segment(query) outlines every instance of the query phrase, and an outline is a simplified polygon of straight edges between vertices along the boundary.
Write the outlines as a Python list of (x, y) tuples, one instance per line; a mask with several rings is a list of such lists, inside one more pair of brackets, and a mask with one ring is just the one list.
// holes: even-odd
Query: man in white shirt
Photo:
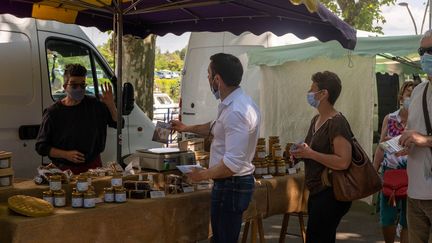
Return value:
[(418, 51), (421, 58), (421, 65), (423, 70), (427, 73), (429, 81), (419, 84), (413, 91), (409, 108), (408, 122), (407, 125), (408, 129), (404, 132), (399, 140), (400, 144), (410, 148), (408, 151), (408, 161), (407, 165), (408, 179), (408, 189), (407, 214), (409, 241), (411, 243), (421, 243), (432, 242), (431, 226), (432, 220), (432, 155), (431, 151), (432, 143), (432, 135), (427, 133), (425, 118), (423, 111), (423, 96), (426, 88), (426, 102), (429, 113), (428, 119), (432, 120), (432, 45), (432, 31), (428, 30), (421, 39), (420, 47)]
[(254, 166), (251, 162), (253, 158), (259, 134), (260, 114), (258, 109), (252, 98), (246, 95), (239, 85), (243, 74), (243, 69), (239, 59), (229, 54), (219, 53), (210, 57), (211, 61), (208, 68), (208, 77), (211, 90), (216, 99), (220, 99), (217, 118), (214, 122), (197, 125), (187, 126), (178, 121), (171, 121), (173, 129), (179, 132), (190, 132), (206, 136), (212, 133), (214, 137), (211, 145), (209, 170), (196, 170), (188, 174), (189, 178), (195, 181), (210, 179), (214, 180), (211, 199), (211, 220), (213, 236), (211, 242), (222, 243), (236, 243), (241, 228), (242, 214), (247, 208), (252, 197), (254, 186)]

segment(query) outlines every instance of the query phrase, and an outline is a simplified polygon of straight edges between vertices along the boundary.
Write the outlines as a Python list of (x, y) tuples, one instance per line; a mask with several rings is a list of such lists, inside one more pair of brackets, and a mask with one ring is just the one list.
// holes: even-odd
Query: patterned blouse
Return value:
[[(400, 109), (390, 114), (389, 113), (387, 128), (387, 136), (390, 137), (395, 137), (399, 135), (403, 132), (405, 128), (401, 121), (401, 118), (399, 114), (400, 113)], [(389, 169), (397, 169), (406, 168), (407, 162), (407, 156), (396, 156), (393, 154), (389, 154), (385, 152), (384, 155), (384, 159), (382, 163), (384, 170)]]

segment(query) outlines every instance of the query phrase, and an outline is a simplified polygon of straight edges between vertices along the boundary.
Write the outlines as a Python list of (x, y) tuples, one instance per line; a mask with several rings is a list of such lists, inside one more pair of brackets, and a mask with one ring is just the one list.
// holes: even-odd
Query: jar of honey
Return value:
[(74, 208), (79, 208), (83, 207), (83, 194), (80, 192), (75, 190), (75, 191), (72, 192), (71, 202), (71, 206)]
[(54, 194), (54, 206), (57, 207), (64, 207), (66, 205), (66, 201), (65, 192), (64, 190), (57, 190), (59, 191), (54, 191), (53, 196)]
[(49, 190), (50, 191), (44, 191), (43, 194), (43, 200), (44, 200), (51, 204), (52, 205), (54, 205), (54, 202), (53, 191)]
[(94, 191), (93, 191), (90, 190), (85, 193), (84, 192), (84, 197), (83, 204), (84, 208), (94, 208), (95, 206), (96, 199), (96, 195)]
[(76, 188), (78, 192), (85, 192), (89, 189), (89, 185), (88, 178), (85, 176), (79, 176), (77, 180)]
[(50, 190), (55, 191), (61, 190), (62, 188), (61, 176), (59, 175), (53, 175), (49, 177), (49, 184)]

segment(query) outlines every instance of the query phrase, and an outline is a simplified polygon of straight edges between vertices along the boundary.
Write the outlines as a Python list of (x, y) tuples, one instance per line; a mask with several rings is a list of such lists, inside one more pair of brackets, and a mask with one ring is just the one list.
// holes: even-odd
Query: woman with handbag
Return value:
[[(384, 185), (383, 189), (380, 193), (380, 221), (385, 243), (394, 243), (396, 232), (396, 225), (399, 223), (402, 227), (400, 237), (401, 243), (408, 243), (408, 238), (406, 212), (406, 193), (408, 182), (406, 170), (407, 162), (407, 155), (398, 156), (385, 152), (378, 146), (375, 153), (374, 162), (374, 166), (377, 171), (382, 167), (382, 174)], [(380, 142), (382, 142), (402, 134), (406, 127), (408, 116), (408, 109), (410, 102), (410, 97), (415, 84), (411, 81), (406, 81), (402, 86), (400, 90), (398, 100), (402, 107), (394, 112), (387, 115), (383, 120), (381, 134)]]
[(296, 158), (302, 158), (305, 163), (305, 183), (310, 192), (308, 203), (308, 220), (307, 227), (306, 242), (311, 243), (333, 243), (336, 239), (336, 230), (342, 218), (349, 210), (351, 206), (351, 201), (340, 201), (336, 199), (332, 187), (328, 183), (328, 171), (346, 170), (350, 165), (352, 158), (352, 148), (351, 141), (352, 137), (347, 119), (333, 107), (341, 92), (342, 87), (339, 77), (334, 73), (327, 71), (315, 73), (312, 77), (312, 84), (307, 96), (307, 100), (310, 105), (318, 110), (318, 114), (313, 118), (307, 135), (304, 143), (297, 145), (295, 149), (291, 151), (292, 156)]

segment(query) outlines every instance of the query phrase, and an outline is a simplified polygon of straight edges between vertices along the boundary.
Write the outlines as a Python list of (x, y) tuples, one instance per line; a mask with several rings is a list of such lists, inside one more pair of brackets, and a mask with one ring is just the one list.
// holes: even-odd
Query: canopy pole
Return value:
[(117, 8), (116, 14), (116, 37), (117, 41), (116, 45), (117, 51), (116, 65), (117, 87), (117, 113), (118, 111), (117, 118), (117, 154), (116, 152), (117, 158), (117, 163), (121, 165), (123, 164), (122, 161), (122, 109), (122, 47), (123, 25), (123, 14), (121, 8)]

